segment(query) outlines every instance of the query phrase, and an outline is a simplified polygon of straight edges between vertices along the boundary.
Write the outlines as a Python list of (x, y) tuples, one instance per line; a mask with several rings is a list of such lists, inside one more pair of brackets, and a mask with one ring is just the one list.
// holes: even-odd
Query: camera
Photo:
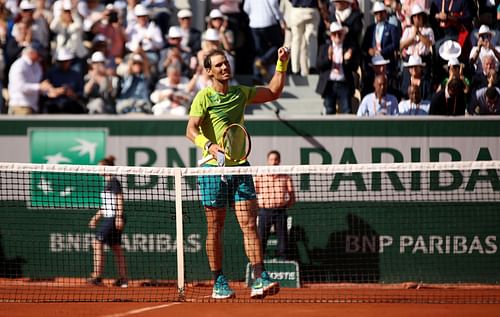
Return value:
[(114, 23), (118, 22), (118, 13), (115, 11), (111, 11), (109, 14), (108, 19), (110, 23)]

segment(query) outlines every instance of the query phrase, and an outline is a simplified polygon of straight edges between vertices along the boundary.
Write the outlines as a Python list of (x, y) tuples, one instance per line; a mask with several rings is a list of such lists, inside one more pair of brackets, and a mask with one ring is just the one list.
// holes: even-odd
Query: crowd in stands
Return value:
[(255, 84), (265, 84), (273, 74), (279, 46), (285, 45), (291, 48), (290, 74), (297, 76), (319, 74), (318, 87), (313, 87), (323, 100), (325, 115), (340, 113), (362, 116), (385, 115), (439, 115), (452, 116), (500, 114), (500, 82), (497, 77), (500, 60), (500, 6), (493, 0), (389, 0), (366, 1), (361, 5), (357, 0), (213, 0), (207, 4), (203, 31), (196, 29), (192, 7), (176, 7), (174, 0), (113, 1), (37, 0), (0, 0), (0, 84), (3, 92), (0, 99), (0, 113), (17, 115), (38, 113), (101, 114), (123, 114), (132, 113), (186, 115), (195, 93), (212, 83), (203, 66), (204, 56), (215, 49), (224, 49), (234, 74), (250, 74)]

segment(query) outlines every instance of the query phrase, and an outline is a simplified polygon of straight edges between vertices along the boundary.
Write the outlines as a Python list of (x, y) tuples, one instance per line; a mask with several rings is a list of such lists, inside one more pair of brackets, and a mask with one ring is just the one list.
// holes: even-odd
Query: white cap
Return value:
[(452, 57), (454, 58), (451, 58), (448, 62), (448, 66), (456, 66), (460, 65), (460, 63), (458, 59), (459, 58)]
[(27, 0), (22, 0), (19, 6), (20, 10), (32, 10), (36, 9), (36, 5), (33, 3)]
[(134, 8), (134, 14), (137, 16), (148, 16), (149, 14), (149, 12), (147, 8), (141, 4), (137, 4)]
[(107, 9), (105, 10), (115, 10), (115, 6), (111, 3), (107, 4), (105, 8)]
[(142, 64), (143, 60), (143, 59), (141, 55), (139, 54), (133, 54), (132, 57), (132, 61), (139, 62), (141, 62)]
[(177, 16), (179, 19), (192, 17), (192, 13), (191, 10), (187, 9), (182, 9), (178, 11)]
[(412, 16), (423, 13), (427, 14), (427, 13), (420, 5), (415, 3), (415, 4), (412, 5), (411, 9), (411, 13), (410, 15)]
[(377, 1), (373, 3), (372, 13), (375, 13), (383, 11), (386, 12), (386, 7), (384, 3), (380, 1)]
[(73, 6), (72, 5), (71, 0), (62, 0), (62, 4), (61, 6), (62, 10), (67, 11), (68, 11), (72, 10)]
[(223, 18), (224, 18), (224, 16), (221, 11), (217, 9), (214, 9), (210, 11), (209, 16), (210, 19)]
[(210, 28), (205, 31), (204, 38), (202, 39), (209, 41), (220, 41), (219, 31), (213, 28)]
[(370, 66), (375, 66), (386, 65), (390, 63), (390, 60), (385, 60), (383, 56), (379, 55), (376, 55), (372, 57)]
[(441, 44), (439, 48), (439, 53), (440, 57), (444, 60), (449, 60), (452, 58), (458, 58), (461, 54), (461, 48), (459, 43), (455, 41), (451, 40), (448, 40)]
[(347, 27), (343, 27), (340, 23), (336, 22), (332, 22), (330, 25), (330, 29), (329, 29), (331, 33), (337, 32), (339, 31), (343, 31), (345, 34), (348, 30), (348, 28)]
[(171, 26), (169, 29), (168, 34), (168, 38), (180, 38), (182, 37), (182, 33), (180, 27), (178, 26)]
[(68, 61), (73, 59), (74, 57), (74, 53), (69, 50), (65, 48), (61, 48), (57, 51), (56, 56), (56, 60), (59, 61)]
[(97, 51), (93, 53), (91, 57), (91, 62), (94, 63), (104, 63), (106, 61), (106, 57), (104, 55), (101, 51)]
[(409, 58), (408, 62), (404, 63), (403, 62), (404, 67), (424, 66), (425, 66), (425, 63), (423, 63), (421, 57), (418, 55), (411, 55)]

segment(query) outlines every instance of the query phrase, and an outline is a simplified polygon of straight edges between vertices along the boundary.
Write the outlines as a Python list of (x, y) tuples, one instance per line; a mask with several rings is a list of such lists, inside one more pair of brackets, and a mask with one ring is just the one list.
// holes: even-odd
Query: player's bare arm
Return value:
[(271, 80), (267, 86), (263, 87), (257, 87), (255, 96), (253, 98), (250, 103), (253, 104), (257, 104), (269, 102), (275, 100), (279, 98), (283, 90), (286, 78), (286, 66), (289, 60), (289, 49), (285, 47), (278, 48), (278, 59), (277, 68)]

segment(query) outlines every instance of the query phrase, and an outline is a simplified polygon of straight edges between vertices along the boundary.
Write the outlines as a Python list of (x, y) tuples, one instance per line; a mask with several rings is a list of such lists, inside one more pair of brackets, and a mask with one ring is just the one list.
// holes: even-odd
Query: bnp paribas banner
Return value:
[[(294, 259), (299, 264), (301, 280), (310, 281), (317, 279), (317, 271), (327, 271), (321, 281), (336, 282), (349, 275), (355, 282), (398, 282), (410, 280), (441, 283), (461, 281), (470, 282), (499, 283), (500, 244), (499, 199), (478, 204), (471, 201), (458, 204), (442, 200), (417, 204), (380, 201), (367, 204), (360, 200), (320, 202), (301, 199), (312, 189), (304, 179), (296, 186), (298, 202), (289, 212), (291, 245), (295, 248)], [(251, 118), (246, 124), (252, 139), (251, 164), (265, 165), (267, 153), (274, 148), (282, 153), (282, 164), (345, 164), (368, 163), (500, 160), (500, 119), (481, 117), (453, 118), (411, 118), (369, 119), (336, 117), (316, 119)], [(118, 165), (170, 167), (195, 166), (202, 152), (186, 139), (186, 118), (170, 119), (135, 117), (65, 117), (44, 116), (25, 118), (0, 117), (0, 161), (63, 164), (94, 164), (107, 155), (115, 155)], [(99, 206), (102, 181), (98, 175), (89, 175), (78, 180), (71, 174), (58, 175), (59, 179), (50, 173), (34, 173), (32, 177), (28, 199), (16, 198), (11, 201), (0, 201), (0, 242), (4, 251), (0, 261), (22, 263), (15, 267), (18, 276), (41, 278), (64, 276), (86, 277), (92, 271), (92, 240), (94, 233), (88, 226), (88, 222)], [(152, 177), (141, 182), (133, 176), (121, 179), (124, 187), (127, 223), (122, 242), (126, 253), (130, 277), (140, 279), (176, 279), (176, 240), (174, 199), (151, 195), (142, 200), (132, 199), (143, 192), (159, 189), (168, 191), (173, 183)], [(187, 279), (211, 279), (205, 252), (206, 228), (202, 206), (196, 198), (185, 202), (184, 237)], [(225, 269), (231, 278), (244, 280), (246, 262), (241, 234), (233, 213), (228, 213), (225, 234)], [(453, 188), (437, 188), (436, 193), (451, 190), (456, 196), (464, 197), (467, 177), (456, 176)], [(107, 276), (114, 276), (110, 251), (106, 270)], [(359, 185), (360, 195), (376, 189)], [(498, 174), (487, 178), (491, 184), (498, 184)], [(196, 186), (192, 181), (188, 192), (197, 193)], [(336, 188), (335, 178), (327, 187)], [(497, 194), (498, 187), (492, 186), (493, 194)]]
[[(106, 129), (73, 129), (69, 128), (61, 129), (41, 128), (39, 129), (29, 129), (29, 140), (32, 163), (49, 164), (70, 164), (93, 165), (97, 164), (99, 160), (103, 158), (106, 152)], [(76, 175), (69, 173), (36, 172), (32, 174), (31, 187), (31, 195), (30, 206), (35, 207), (60, 208), (97, 208), (100, 204), (100, 194), (102, 181), (98, 175)]]

